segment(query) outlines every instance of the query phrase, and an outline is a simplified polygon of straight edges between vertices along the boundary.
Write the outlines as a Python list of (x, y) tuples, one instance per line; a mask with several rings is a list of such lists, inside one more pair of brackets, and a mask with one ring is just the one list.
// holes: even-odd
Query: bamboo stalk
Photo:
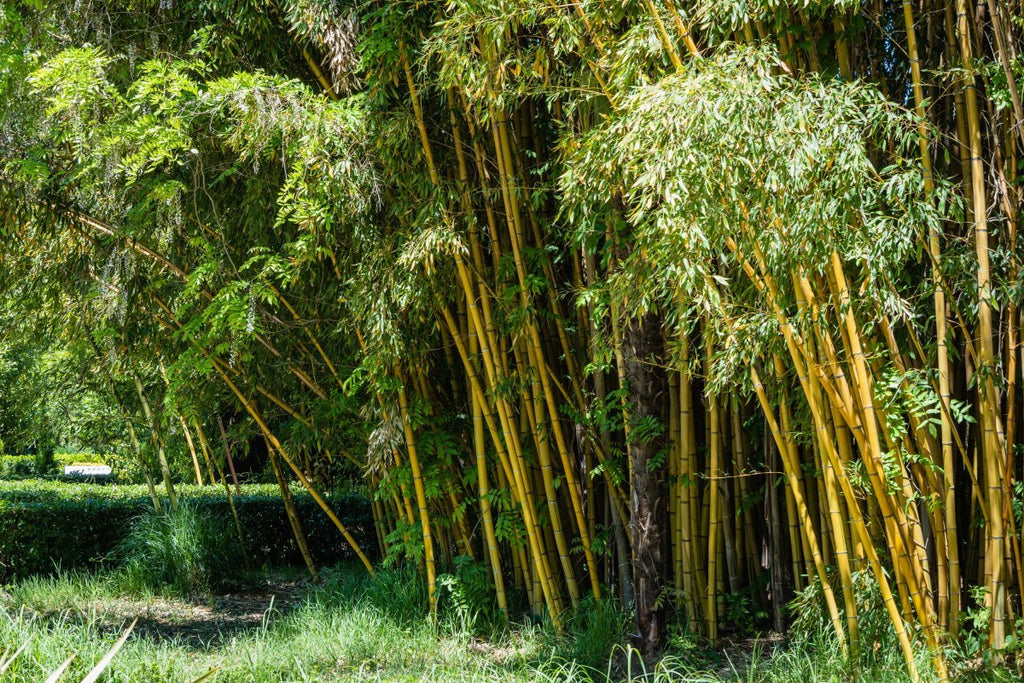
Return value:
[[(705, 615), (709, 640), (713, 643), (718, 642), (718, 611), (717, 606), (719, 530), (720, 523), (719, 500), (720, 455), (721, 447), (720, 417), (717, 396), (712, 394), (707, 396), (707, 410), (709, 417), (710, 440), (709, 445), (709, 484), (710, 526), (708, 534), (707, 589)], [(713, 348), (710, 335), (706, 335), (705, 352), (706, 374), (711, 362)]]
[(178, 501), (165, 452), (163, 442), (160, 436), (158, 426), (145, 394), (141, 381), (138, 376), (134, 374), (133, 378), (135, 387), (146, 418), (153, 430), (152, 439), (156, 449), (165, 488), (171, 509), (177, 509)]

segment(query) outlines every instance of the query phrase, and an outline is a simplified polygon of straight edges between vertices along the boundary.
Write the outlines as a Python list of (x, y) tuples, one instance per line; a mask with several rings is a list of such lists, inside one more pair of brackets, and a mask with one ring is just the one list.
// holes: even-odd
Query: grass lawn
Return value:
[[(124, 593), (116, 571), (105, 574), (76, 574), (24, 580), (0, 592), (0, 653), (28, 644), (1, 679), (14, 682), (42, 681), (72, 653), (78, 653), (63, 681), (80, 680), (105, 653), (132, 620), (139, 619), (130, 637), (103, 675), (101, 681), (159, 683), (204, 680), (225, 682), (332, 681), (593, 681), (624, 680), (643, 671), (631, 670), (621, 649), (613, 648), (627, 624), (618, 609), (589, 607), (570, 619), (570, 632), (560, 636), (542, 624), (520, 623), (501, 628), (475, 628), (463, 618), (441, 617), (435, 624), (423, 616), (424, 589), (414, 573), (395, 570), (383, 572), (373, 581), (354, 567), (326, 571), (318, 586), (291, 571), (263, 572), (230, 592), (188, 599), (147, 591)], [(898, 651), (880, 653), (872, 667), (855, 671), (825, 642), (803, 646), (784, 646), (776, 640), (734, 642), (718, 653), (702, 650), (686, 639), (673, 637), (669, 656), (650, 681), (799, 681), (906, 680)], [(1008, 670), (967, 662), (956, 670), (960, 680), (1020, 680)]]
[(74, 651), (79, 654), (64, 680), (79, 680), (97, 662), (132, 620), (138, 618), (134, 631), (101, 680), (124, 682), (193, 681), (214, 670), (209, 680), (220, 681), (524, 681), (561, 679), (558, 652), (566, 643), (541, 625), (517, 625), (485, 640), (474, 636), (465, 624), (433, 623), (419, 612), (421, 585), (413, 574), (399, 571), (383, 573), (377, 580), (368, 580), (354, 569), (327, 573), (323, 584), (315, 587), (299, 575), (278, 572), (265, 575), (238, 592), (190, 599), (144, 592), (126, 595), (121, 592), (115, 575), (76, 574), (22, 581), (0, 594), (0, 650), (11, 651), (29, 642), (2, 680), (40, 682)]

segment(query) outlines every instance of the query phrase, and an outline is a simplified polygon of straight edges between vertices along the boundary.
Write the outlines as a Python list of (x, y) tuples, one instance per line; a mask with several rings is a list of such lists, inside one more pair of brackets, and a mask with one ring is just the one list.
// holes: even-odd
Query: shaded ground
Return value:
[(205, 649), (248, 631), (267, 627), (282, 616), (292, 611), (301, 603), (303, 594), (309, 587), (308, 581), (267, 579), (247, 590), (219, 595), (182, 599), (165, 596), (141, 597), (123, 596), (115, 599), (105, 598), (77, 602), (73, 608), (59, 612), (48, 610), (36, 612), (40, 617), (49, 618), (62, 614), (96, 624), (102, 631), (116, 634), (123, 631), (125, 624), (138, 617), (133, 636), (174, 643), (194, 649)]

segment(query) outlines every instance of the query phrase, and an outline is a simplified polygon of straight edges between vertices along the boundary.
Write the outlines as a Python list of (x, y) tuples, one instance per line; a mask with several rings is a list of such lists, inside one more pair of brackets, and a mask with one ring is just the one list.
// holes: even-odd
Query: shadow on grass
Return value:
[(210, 650), (239, 637), (262, 633), (302, 605), (303, 599), (310, 591), (309, 581), (286, 573), (257, 575), (237, 586), (237, 590), (214, 595), (183, 598), (171, 595), (119, 593), (116, 589), (117, 580), (109, 581), (103, 590), (84, 591), (78, 599), (66, 599), (76, 584), (84, 586), (91, 580), (88, 576), (77, 574), (35, 581), (33, 586), (22, 590), (13, 603), (23, 606), (44, 623), (57, 621), (92, 628), (103, 637), (119, 634), (131, 619), (139, 618), (131, 639), (171, 644), (193, 650)]

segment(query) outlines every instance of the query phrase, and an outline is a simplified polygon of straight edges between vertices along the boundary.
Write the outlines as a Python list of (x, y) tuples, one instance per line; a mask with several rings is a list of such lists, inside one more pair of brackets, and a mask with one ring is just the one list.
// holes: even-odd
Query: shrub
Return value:
[(54, 471), (57, 473), (63, 473), (65, 466), (87, 464), (108, 464), (107, 456), (101, 454), (89, 453), (56, 453), (52, 455)]
[(0, 479), (22, 479), (37, 476), (38, 470), (36, 456), (30, 455), (0, 455)]
[[(56, 569), (92, 569), (109, 562), (112, 552), (129, 533), (133, 519), (153, 508), (145, 485), (96, 485), (45, 480), (0, 481), (0, 583), (15, 577), (51, 573)], [(246, 485), (234, 500), (244, 531), (244, 547), (255, 565), (301, 564), (301, 559), (276, 486)], [(345, 541), (311, 498), (296, 491), (294, 497), (295, 505), (307, 536), (311, 553), (318, 565), (325, 565), (354, 556)], [(367, 553), (374, 553), (377, 547), (370, 506), (366, 499), (350, 495), (327, 497), (336, 513)], [(234, 526), (224, 490), (211, 487), (179, 486), (177, 490), (182, 501), (195, 506), (214, 519), (226, 521), (234, 537)]]

